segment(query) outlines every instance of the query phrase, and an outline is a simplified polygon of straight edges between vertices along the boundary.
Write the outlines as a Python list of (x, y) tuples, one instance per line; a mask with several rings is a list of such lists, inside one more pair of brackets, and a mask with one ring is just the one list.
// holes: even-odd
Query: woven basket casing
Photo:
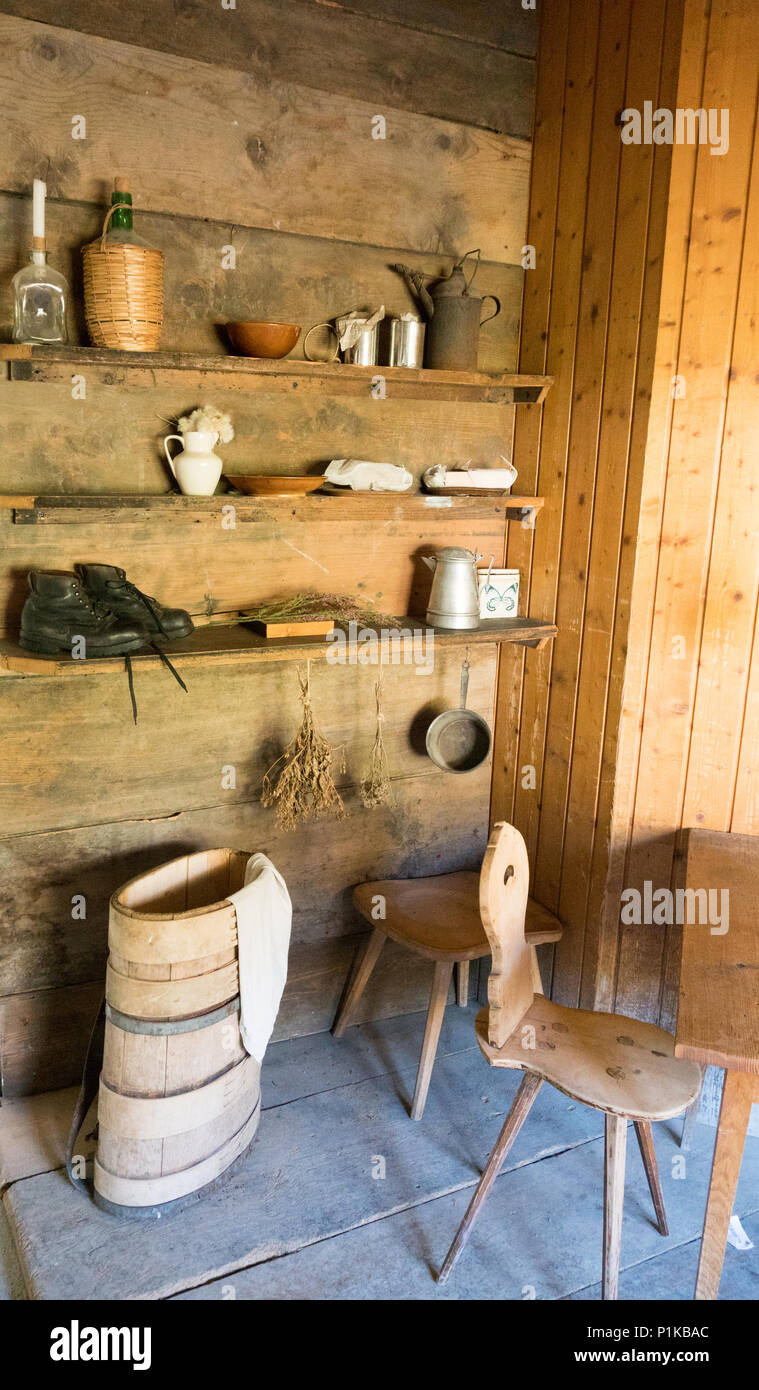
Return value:
[(128, 244), (109, 244), (106, 239), (107, 226), (111, 215), (116, 209), (112, 206), (106, 219), (101, 238), (82, 248), (85, 318), (92, 345), (131, 351), (152, 351), (159, 347), (163, 316), (163, 255), (161, 251)]

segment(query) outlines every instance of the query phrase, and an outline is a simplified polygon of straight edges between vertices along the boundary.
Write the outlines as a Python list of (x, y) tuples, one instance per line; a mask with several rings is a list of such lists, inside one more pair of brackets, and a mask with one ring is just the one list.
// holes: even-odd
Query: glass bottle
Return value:
[(17, 272), (13, 279), (14, 309), (13, 341), (37, 344), (62, 344), (68, 342), (67, 319), (68, 285), (65, 277), (48, 264), (45, 238), (34, 236), (30, 263)]
[(114, 190), (111, 196), (111, 206), (115, 208), (109, 222), (106, 234), (106, 244), (129, 244), (148, 249), (153, 249), (150, 244), (133, 231), (132, 197), (127, 179), (118, 176), (114, 181)]

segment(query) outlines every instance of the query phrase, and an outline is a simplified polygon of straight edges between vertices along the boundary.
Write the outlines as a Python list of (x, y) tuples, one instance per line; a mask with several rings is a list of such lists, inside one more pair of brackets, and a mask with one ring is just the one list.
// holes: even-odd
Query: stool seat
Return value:
[[(443, 875), (413, 879), (374, 881), (357, 885), (353, 895), (356, 908), (374, 926), (380, 925), (388, 937), (431, 959), (460, 961), (477, 959), (489, 954), (490, 946), (480, 917), (479, 900), (479, 872), (460, 871)], [(525, 935), (530, 944), (537, 945), (560, 940), (562, 932), (560, 921), (544, 907), (529, 898), (525, 923)], [(385, 899), (384, 919), (376, 917), (376, 900), (379, 896)]]
[(516, 1028), (500, 1049), (488, 1041), (488, 1007), (481, 1009), (475, 1023), (478, 1044), (490, 1065), (536, 1072), (569, 1097), (598, 1110), (636, 1120), (664, 1120), (683, 1112), (701, 1091), (701, 1067), (674, 1057), (674, 1038), (659, 1027), (624, 1016), (565, 1007), (537, 994)]

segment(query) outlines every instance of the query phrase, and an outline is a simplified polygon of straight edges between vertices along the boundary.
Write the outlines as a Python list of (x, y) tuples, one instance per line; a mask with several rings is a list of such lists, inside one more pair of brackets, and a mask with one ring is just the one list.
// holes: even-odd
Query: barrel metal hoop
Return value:
[(209, 1027), (239, 1011), (240, 1007), (240, 999), (239, 995), (227, 1003), (209, 1012), (189, 1018), (160, 1021), (140, 1019), (123, 1013), (106, 1003), (106, 1019), (119, 1028), (130, 1033), (158, 1036), (186, 1033)]

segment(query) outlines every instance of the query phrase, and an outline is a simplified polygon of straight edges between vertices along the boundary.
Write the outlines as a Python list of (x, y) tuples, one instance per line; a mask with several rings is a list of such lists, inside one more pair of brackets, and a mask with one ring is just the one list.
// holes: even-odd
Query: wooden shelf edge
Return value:
[[(166, 645), (163, 649), (177, 667), (281, 662), (325, 659), (332, 645), (324, 637), (266, 639), (244, 627), (219, 623), (200, 627), (180, 643)], [(9, 677), (75, 678), (124, 672), (126, 668), (124, 657), (108, 657), (85, 660), (33, 654), (7, 639), (0, 639), (0, 676)], [(513, 643), (538, 648), (557, 635), (557, 627), (524, 617), (505, 622), (487, 620), (474, 630), (434, 630), (434, 645), (447, 648), (471, 645)], [(136, 671), (158, 669), (163, 664), (157, 654), (148, 651), (133, 654), (131, 660)], [(401, 620), (405, 628), (424, 634), (428, 630), (422, 618), (409, 617)], [(234, 641), (224, 634), (234, 633)]]
[(122, 373), (148, 372), (152, 385), (156, 371), (227, 374), (234, 382), (247, 381), (252, 386), (291, 390), (299, 385), (306, 389), (334, 388), (337, 394), (370, 392), (375, 378), (383, 377), (391, 395), (412, 398), (480, 400), (503, 404), (541, 404), (553, 382), (553, 377), (520, 373), (456, 371), (332, 363), (309, 362), (301, 359), (255, 359), (222, 354), (203, 355), (165, 351), (141, 353), (71, 345), (51, 346), (0, 343), (0, 361), (8, 362), (11, 381), (67, 381), (66, 367), (91, 367), (104, 385), (124, 385)]
[(296, 519), (345, 521), (344, 507), (367, 519), (394, 520), (405, 515), (451, 512), (471, 519), (516, 513), (521, 517), (544, 508), (543, 497), (485, 494), (481, 497), (454, 493), (443, 495), (421, 492), (404, 493), (358, 493), (347, 491), (344, 496), (316, 492), (303, 497), (264, 498), (247, 494), (225, 493), (206, 498), (183, 497), (177, 494), (102, 496), (92, 495), (64, 495), (36, 496), (28, 494), (0, 495), (0, 512), (10, 512), (13, 524), (84, 524), (106, 518), (109, 523), (136, 523), (152, 512), (163, 520), (177, 522), (220, 518), (223, 507), (231, 505), (246, 519), (284, 518), (285, 513)]

